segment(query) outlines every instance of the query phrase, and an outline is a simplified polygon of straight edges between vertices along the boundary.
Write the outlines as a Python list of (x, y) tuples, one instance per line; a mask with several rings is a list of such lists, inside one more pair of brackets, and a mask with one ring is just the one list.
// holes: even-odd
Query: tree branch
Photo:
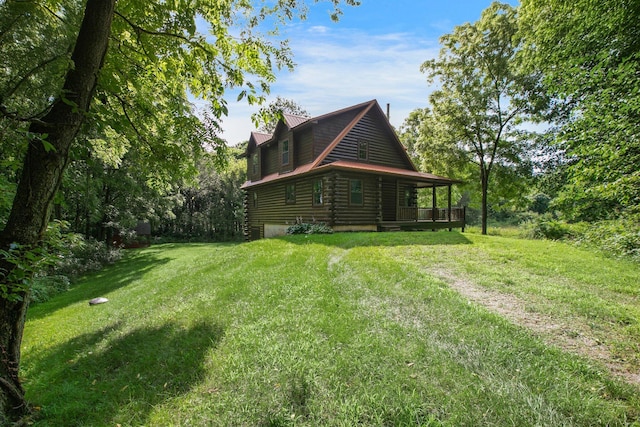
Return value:
[(120, 103), (122, 107), (123, 113), (127, 121), (130, 125), (137, 136), (142, 141), (153, 151), (153, 149), (151, 145), (144, 136), (138, 129), (129, 115), (127, 111), (127, 107), (128, 105), (126, 101), (118, 95), (114, 94)]
[(15, 121), (33, 124), (37, 124), (43, 128), (53, 128), (54, 125), (43, 121), (37, 117), (45, 114), (49, 110), (50, 106), (43, 112), (37, 115), (30, 117), (20, 117), (17, 113), (8, 111), (5, 105), (0, 104), (0, 114), (3, 116)]
[(30, 70), (24, 74), (24, 76), (9, 90), (0, 97), (0, 101), (8, 98), (12, 96), (24, 82), (32, 76), (37, 72), (56, 60), (60, 59), (64, 55), (57, 55), (40, 63)]
[(213, 53), (203, 45), (183, 35), (173, 33), (150, 30), (144, 28), (134, 23), (126, 17), (117, 11), (114, 14), (122, 19), (138, 33), (142, 33), (153, 36), (161, 36), (166, 37), (175, 38), (184, 42), (194, 47), (196, 47), (202, 50), (213, 57)]

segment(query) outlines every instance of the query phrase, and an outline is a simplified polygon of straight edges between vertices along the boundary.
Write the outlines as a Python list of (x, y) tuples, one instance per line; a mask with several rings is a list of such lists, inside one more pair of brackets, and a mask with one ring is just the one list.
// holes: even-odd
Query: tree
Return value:
[[(460, 149), (450, 149), (456, 145), (449, 137), (448, 129), (436, 115), (428, 108), (423, 108), (412, 111), (399, 129), (399, 136), (416, 165), (422, 170), (438, 175), (447, 176), (462, 181), (463, 184), (455, 186), (453, 197), (461, 203), (475, 209), (467, 211), (468, 216), (476, 219), (476, 210), (479, 210), (482, 194), (478, 180), (473, 178), (477, 175), (478, 164), (469, 161), (469, 153)], [(495, 213), (508, 213), (518, 209), (527, 203), (526, 195), (531, 182), (532, 164), (528, 159), (523, 159), (518, 164), (499, 162), (494, 163), (492, 178), (489, 182), (487, 196), (488, 211)]]
[(242, 234), (243, 204), (244, 198), (243, 191), (239, 188), (246, 180), (246, 159), (243, 158), (245, 149), (237, 147), (230, 147), (230, 154), (228, 163), (222, 171), (215, 167), (215, 157), (209, 154), (198, 161), (198, 174), (196, 183), (186, 183), (178, 186), (177, 190), (169, 195), (176, 202), (172, 207), (169, 214), (157, 219), (156, 234), (186, 239), (207, 240), (237, 240)]
[[(494, 3), (483, 12), (479, 21), (456, 27), (452, 33), (441, 37), (442, 48), (437, 59), (426, 61), (421, 68), (427, 75), (430, 83), (438, 82), (439, 86), (430, 96), (432, 129), (423, 138), (423, 150), (434, 150), (447, 155), (447, 160), (470, 162), (477, 166), (481, 191), (482, 233), (487, 233), (488, 195), (490, 179), (496, 167), (502, 168), (503, 172), (527, 169), (532, 141), (519, 126), (545, 100), (537, 95), (537, 76), (533, 74), (522, 74), (516, 60), (516, 53), (520, 47), (514, 39), (517, 29), (516, 9), (506, 4)], [(430, 151), (425, 151), (425, 156), (430, 155)]]
[(640, 175), (637, 168), (640, 163), (640, 28), (640, 2), (629, 0), (618, 1), (608, 0), (598, 1), (578, 0), (570, 2), (558, 0), (522, 0), (520, 10), (520, 37), (523, 41), (522, 57), (531, 69), (540, 70), (544, 75), (543, 83), (549, 97), (554, 100), (550, 114), (558, 128), (551, 134), (564, 161), (561, 166), (566, 170), (563, 188), (554, 203), (571, 220), (595, 220), (640, 213)]
[(289, 100), (278, 96), (275, 101), (260, 109), (260, 111), (253, 116), (254, 123), (259, 126), (259, 130), (266, 133), (273, 133), (278, 121), (284, 113), (304, 117), (309, 117), (309, 113), (293, 100)]
[[(135, 150), (144, 158), (153, 159), (164, 168), (154, 172), (161, 175), (188, 173), (187, 160), (201, 151), (203, 143), (218, 147), (224, 142), (217, 138), (205, 138), (202, 123), (194, 113), (187, 94), (210, 100), (214, 125), (226, 114), (227, 108), (223, 96), (227, 87), (244, 87), (240, 97), (258, 103), (274, 78), (273, 66), (292, 66), (286, 44), (271, 43), (259, 34), (259, 25), (266, 21), (281, 23), (304, 12), (302, 1), (280, 0), (257, 10), (246, 1), (195, 1), (186, 6), (173, 2), (142, 2), (135, 0), (111, 0), (66, 0), (27, 2), (13, 0), (0, 3), (0, 31), (2, 59), (7, 61), (0, 80), (1, 135), (20, 135), (23, 146), (15, 152), (25, 152), (24, 159), (17, 169), (19, 178), (10, 213), (0, 236), (0, 365), (0, 423), (5, 424), (20, 419), (28, 410), (19, 376), (20, 348), (28, 302), (29, 278), (69, 156), (77, 135), (82, 132), (94, 133), (129, 150)], [(198, 20), (206, 21), (210, 36), (198, 32)], [(257, 84), (246, 80), (247, 75), (255, 76)], [(336, 7), (341, 0), (330, 0)], [(356, 0), (344, 0), (355, 5)]]

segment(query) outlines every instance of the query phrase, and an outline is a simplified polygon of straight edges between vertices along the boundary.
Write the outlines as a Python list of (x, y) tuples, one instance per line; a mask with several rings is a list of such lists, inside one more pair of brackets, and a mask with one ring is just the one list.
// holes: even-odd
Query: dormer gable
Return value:
[(251, 181), (256, 181), (262, 179), (262, 160), (261, 147), (271, 139), (272, 135), (258, 132), (252, 132), (248, 142), (246, 151), (247, 165), (247, 178)]

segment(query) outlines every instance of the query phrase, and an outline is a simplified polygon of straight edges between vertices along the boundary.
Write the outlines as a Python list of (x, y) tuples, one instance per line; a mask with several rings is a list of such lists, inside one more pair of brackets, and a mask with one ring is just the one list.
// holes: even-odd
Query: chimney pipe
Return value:
[(387, 103), (387, 110), (386, 115), (388, 120), (390, 120), (390, 103)]

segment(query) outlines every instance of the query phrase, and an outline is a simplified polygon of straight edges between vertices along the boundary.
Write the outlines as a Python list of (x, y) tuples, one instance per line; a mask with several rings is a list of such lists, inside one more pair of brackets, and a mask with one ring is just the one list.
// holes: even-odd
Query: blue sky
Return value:
[[(310, 7), (310, 12), (306, 21), (297, 21), (285, 27), (281, 33), (290, 40), (296, 66), (293, 72), (285, 70), (279, 72), (266, 102), (272, 101), (278, 96), (294, 101), (314, 116), (320, 115), (376, 98), (384, 110), (388, 102), (391, 107), (391, 123), (398, 128), (413, 109), (427, 107), (430, 88), (419, 67), (423, 62), (436, 56), (440, 48), (438, 40), (441, 35), (451, 32), (456, 25), (477, 21), (482, 11), (491, 4), (491, 0), (362, 0), (359, 7), (343, 7), (343, 15), (338, 23), (332, 22), (328, 12), (331, 8), (330, 3), (319, 3)], [(236, 94), (229, 95), (229, 116), (224, 119), (222, 136), (231, 146), (248, 139), (251, 131), (255, 130), (250, 118), (260, 107), (235, 102)], [(516, 0), (507, 0), (511, 5), (518, 5)]]

